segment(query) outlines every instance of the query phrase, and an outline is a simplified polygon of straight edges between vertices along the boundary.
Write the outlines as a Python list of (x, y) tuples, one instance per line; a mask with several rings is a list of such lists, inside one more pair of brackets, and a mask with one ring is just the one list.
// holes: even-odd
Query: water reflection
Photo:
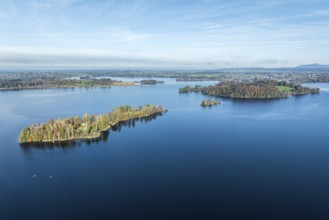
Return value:
[[(68, 141), (59, 141), (43, 143), (26, 143), (20, 144), (20, 146), (24, 151), (28, 151), (31, 149), (40, 149), (69, 148), (73, 148), (81, 145), (82, 141), (88, 145), (101, 142), (107, 142), (108, 138), (109, 138), (110, 132), (108, 131), (104, 131), (99, 138), (89, 139), (70, 140)], [(162, 113), (158, 113), (153, 115), (137, 119), (133, 119), (122, 122), (112, 127), (110, 130), (116, 132), (121, 132), (122, 127), (126, 127), (133, 128), (136, 126), (136, 122), (147, 123), (151, 121), (156, 119), (158, 116), (162, 116)]]

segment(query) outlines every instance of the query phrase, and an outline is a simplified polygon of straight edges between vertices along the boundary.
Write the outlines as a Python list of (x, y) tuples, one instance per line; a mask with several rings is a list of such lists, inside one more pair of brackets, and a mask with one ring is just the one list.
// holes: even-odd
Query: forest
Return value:
[(179, 89), (179, 93), (197, 92), (201, 92), (206, 95), (232, 98), (245, 99), (261, 99), (282, 98), (292, 96), (302, 95), (309, 94), (316, 94), (321, 91), (317, 88), (310, 88), (299, 85), (293, 83), (289, 83), (284, 81), (265, 80), (261, 81), (236, 83), (234, 82), (224, 82), (216, 84), (217, 85), (203, 87), (199, 86), (191, 87), (187, 86)]
[(85, 113), (82, 118), (78, 116), (59, 119), (51, 119), (45, 123), (31, 125), (25, 128), (20, 132), (19, 139), (19, 143), (55, 142), (82, 139), (95, 139), (100, 137), (102, 133), (122, 122), (134, 119), (142, 118), (162, 113), (167, 111), (164, 107), (146, 104), (145, 106), (139, 106), (139, 108), (135, 108), (128, 105), (118, 107), (106, 114), (92, 115)]

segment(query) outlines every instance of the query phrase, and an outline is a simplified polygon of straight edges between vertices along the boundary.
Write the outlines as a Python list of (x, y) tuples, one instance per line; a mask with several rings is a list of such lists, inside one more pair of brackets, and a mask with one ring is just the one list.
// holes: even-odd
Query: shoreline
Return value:
[(39, 87), (21, 88), (0, 88), (0, 92), (3, 91), (14, 91), (31, 90), (38, 90), (57, 89), (69, 89), (88, 88), (101, 88), (120, 87), (125, 87), (136, 86), (140, 86), (140, 84), (139, 83), (131, 82), (120, 82), (110, 85), (104, 85), (86, 86), (59, 86), (43, 87)]

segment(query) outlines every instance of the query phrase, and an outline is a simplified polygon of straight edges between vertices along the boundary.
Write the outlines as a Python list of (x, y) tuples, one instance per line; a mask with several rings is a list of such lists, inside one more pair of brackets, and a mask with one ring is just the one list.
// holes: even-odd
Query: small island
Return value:
[(197, 85), (194, 87), (187, 86), (180, 88), (179, 89), (179, 93), (183, 93), (198, 92), (202, 92), (202, 90), (206, 87), (202, 87), (201, 85)]
[(302, 95), (311, 94), (318, 94), (321, 90), (318, 88), (310, 88), (301, 86), (296, 84), (283, 81), (265, 80), (264, 81), (246, 82), (224, 82), (211, 86), (199, 86), (191, 87), (187, 86), (179, 89), (179, 93), (200, 92), (206, 95), (231, 98), (236, 99), (266, 99), (285, 98), (285, 97)]
[(203, 107), (211, 107), (211, 106), (220, 104), (221, 103), (217, 100), (207, 99), (209, 100), (202, 100), (201, 105)]
[(127, 105), (118, 107), (106, 114), (90, 115), (88, 113), (84, 114), (82, 118), (78, 116), (65, 118), (56, 120), (52, 119), (45, 123), (31, 125), (20, 132), (19, 141), (21, 144), (30, 143), (64, 142), (72, 140), (95, 139), (100, 138), (103, 132), (105, 132), (122, 122), (129, 121), (129, 120), (143, 118), (163, 113), (167, 111), (164, 107), (160, 106), (151, 105), (147, 105), (136, 108)]
[(163, 84), (164, 82), (165, 81), (160, 81), (152, 79), (148, 79), (144, 80), (141, 80), (140, 83), (142, 85), (148, 85)]

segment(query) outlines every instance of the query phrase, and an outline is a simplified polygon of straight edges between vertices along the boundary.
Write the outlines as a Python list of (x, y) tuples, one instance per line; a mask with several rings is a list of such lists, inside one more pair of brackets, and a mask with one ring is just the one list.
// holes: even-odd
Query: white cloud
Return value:
[(142, 40), (150, 37), (150, 35), (145, 34), (141, 34), (135, 33), (131, 31), (127, 30), (115, 30), (117, 31), (113, 31), (113, 33), (111, 35), (116, 39), (120, 41), (133, 41)]
[(40, 59), (40, 65), (86, 65), (128, 65), (160, 66), (164, 65), (183, 66), (225, 67), (260, 66), (278, 66), (315, 62), (329, 63), (329, 34), (328, 5), (323, 5), (326, 1), (312, 1), (312, 7), (302, 7), (311, 3), (305, 0), (282, 0), (274, 1), (256, 0), (248, 2), (239, 0), (230, 2), (217, 0), (191, 1), (188, 5), (175, 1), (147, 1), (143, 0), (129, 1), (53, 0), (2, 0), (0, 4), (0, 45), (1, 65), (6, 65), (5, 61), (12, 65), (38, 65), (37, 59)]

